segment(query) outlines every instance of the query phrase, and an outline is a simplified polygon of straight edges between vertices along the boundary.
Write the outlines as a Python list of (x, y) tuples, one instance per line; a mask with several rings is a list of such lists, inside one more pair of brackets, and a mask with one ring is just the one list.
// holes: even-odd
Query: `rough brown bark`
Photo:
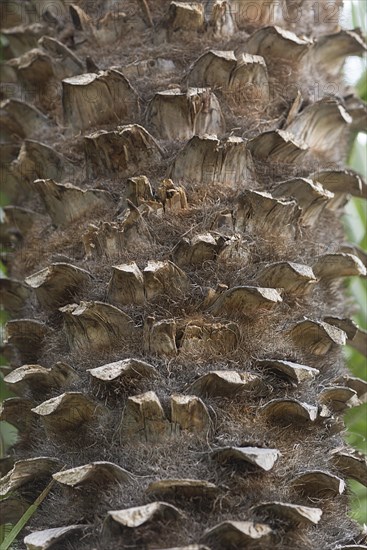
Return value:
[(342, 278), (366, 275), (366, 256), (346, 243), (340, 218), (349, 196), (366, 197), (366, 184), (359, 175), (343, 167), (351, 139), (365, 119), (365, 106), (343, 85), (341, 71), (347, 55), (361, 55), (367, 49), (359, 30), (340, 30), (328, 10), (338, 13), (340, 3), (300, 1), (226, 0), (195, 2), (145, 1), (52, 3), (29, 0), (25, 2), (3, 2), (7, 57), (1, 109), (3, 189), (14, 205), (6, 207), (0, 238), (5, 247), (10, 279), (2, 281), (5, 306), (13, 318), (7, 324), (4, 351), (9, 363), (4, 370), (6, 384), (17, 395), (1, 404), (0, 417), (19, 428), (19, 441), (1, 463), (0, 510), (6, 521), (16, 521), (53, 476), (55, 486), (22, 534), (18, 548), (130, 549), (271, 549), (329, 550), (364, 547), (365, 535), (349, 516), (348, 477), (367, 485), (367, 461), (345, 444), (342, 412), (366, 399), (366, 384), (347, 373), (340, 347), (347, 342), (365, 352), (367, 335), (351, 322)]

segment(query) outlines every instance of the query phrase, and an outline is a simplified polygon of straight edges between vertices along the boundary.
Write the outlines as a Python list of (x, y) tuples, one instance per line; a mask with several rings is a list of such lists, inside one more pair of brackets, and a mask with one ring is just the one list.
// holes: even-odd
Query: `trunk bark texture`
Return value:
[(367, 197), (366, 181), (344, 166), (354, 134), (366, 125), (366, 108), (342, 82), (345, 57), (363, 54), (367, 48), (360, 31), (339, 28), (340, 0), (213, 0), (194, 2), (159, 0), (93, 1), (4, 0), (1, 4), (5, 40), (1, 112), (2, 188), (8, 200), (0, 233), (10, 278), (1, 281), (4, 304), (10, 315), (3, 350), (9, 365), (3, 368), (6, 383), (15, 396), (1, 403), (0, 418), (18, 427), (20, 440), (1, 462), (0, 507), (4, 523), (16, 522), (53, 478), (53, 488), (23, 532), (17, 547), (32, 550), (59, 549), (326, 550), (366, 548), (366, 534), (348, 517), (349, 501), (346, 481), (349, 477), (367, 485), (367, 460), (345, 444), (342, 412), (366, 400), (367, 384), (346, 372), (341, 347), (347, 343), (366, 354), (366, 334), (349, 319), (353, 309), (344, 292), (344, 277), (366, 276), (365, 255), (346, 241), (340, 217), (350, 196)]

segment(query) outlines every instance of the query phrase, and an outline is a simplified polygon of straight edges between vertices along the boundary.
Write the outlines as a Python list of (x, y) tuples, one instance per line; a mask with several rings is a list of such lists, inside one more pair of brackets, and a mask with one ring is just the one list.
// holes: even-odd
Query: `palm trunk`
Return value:
[(346, 372), (341, 346), (347, 343), (366, 354), (366, 335), (349, 319), (352, 309), (344, 293), (344, 277), (367, 275), (362, 253), (346, 243), (340, 216), (351, 195), (366, 197), (366, 184), (357, 173), (343, 168), (352, 138), (364, 124), (366, 109), (343, 84), (341, 73), (347, 55), (362, 55), (367, 48), (358, 30), (344, 31), (337, 26), (339, 2), (217, 0), (199, 3), (152, 1), (51, 3), (3, 1), (5, 48), (2, 153), (3, 189), (13, 206), (6, 206), (1, 232), (10, 278), (2, 282), (5, 305), (13, 318), (7, 323), (4, 353), (8, 360), (5, 382), (16, 396), (3, 401), (0, 418), (17, 426), (20, 438), (3, 464), (0, 485), (4, 523), (16, 522), (53, 477), (52, 490), (23, 532), (18, 548), (132, 549), (307, 549), (364, 548), (365, 536), (349, 515), (348, 477), (367, 485), (367, 461), (345, 444), (342, 412), (364, 400), (367, 384)]

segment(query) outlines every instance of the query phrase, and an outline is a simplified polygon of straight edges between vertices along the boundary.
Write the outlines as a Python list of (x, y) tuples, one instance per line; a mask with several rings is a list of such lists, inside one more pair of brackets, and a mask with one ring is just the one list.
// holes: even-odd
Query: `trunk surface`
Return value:
[(14, 524), (53, 478), (51, 491), (23, 532), (17, 548), (40, 549), (277, 549), (324, 550), (364, 548), (365, 536), (348, 516), (347, 477), (367, 484), (367, 461), (344, 443), (343, 411), (364, 401), (367, 386), (346, 371), (341, 346), (347, 343), (366, 353), (366, 335), (348, 319), (352, 311), (344, 292), (344, 277), (366, 275), (365, 257), (345, 241), (340, 215), (350, 195), (367, 197), (365, 181), (344, 165), (354, 134), (365, 125), (366, 107), (344, 86), (341, 73), (346, 56), (361, 55), (367, 49), (359, 30), (347, 31), (337, 26), (341, 2), (217, 0), (199, 3), (158, 0), (28, 2), (2, 2), (5, 48), (1, 113), (2, 186), (12, 205), (6, 207), (0, 235), (10, 276), (2, 283), (5, 306), (9, 312), (4, 350), (9, 366), (4, 368), (5, 382), (16, 396), (3, 401), (0, 417), (19, 428), (19, 441), (1, 464), (0, 494), (3, 522)]

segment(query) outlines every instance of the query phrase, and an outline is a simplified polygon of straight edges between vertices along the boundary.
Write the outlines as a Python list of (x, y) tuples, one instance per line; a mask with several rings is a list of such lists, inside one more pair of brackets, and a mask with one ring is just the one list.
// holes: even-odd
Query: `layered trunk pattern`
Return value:
[(3, 368), (6, 384), (15, 394), (1, 404), (0, 418), (18, 427), (20, 438), (8, 457), (1, 460), (0, 509), (3, 523), (15, 523), (52, 479), (52, 489), (21, 535), (17, 548), (43, 549), (275, 549), (325, 550), (366, 548), (366, 536), (349, 516), (348, 477), (367, 485), (367, 460), (345, 444), (342, 412), (366, 400), (367, 384), (346, 372), (341, 347), (347, 343), (366, 354), (366, 334), (349, 319), (354, 307), (345, 298), (344, 277), (366, 276), (365, 254), (346, 242), (341, 221), (344, 206), (351, 196), (367, 197), (367, 183), (344, 165), (354, 135), (366, 125), (366, 108), (343, 83), (341, 73), (346, 56), (363, 54), (367, 48), (359, 31), (339, 28), (340, 0), (212, 0), (195, 3), (163, 0), (94, 1), (4, 0), (1, 5), (5, 40), (1, 113), (2, 188), (12, 205), (5, 206), (0, 233), (10, 278), (1, 281), (4, 305), (9, 313), (4, 351), (9, 366)]

